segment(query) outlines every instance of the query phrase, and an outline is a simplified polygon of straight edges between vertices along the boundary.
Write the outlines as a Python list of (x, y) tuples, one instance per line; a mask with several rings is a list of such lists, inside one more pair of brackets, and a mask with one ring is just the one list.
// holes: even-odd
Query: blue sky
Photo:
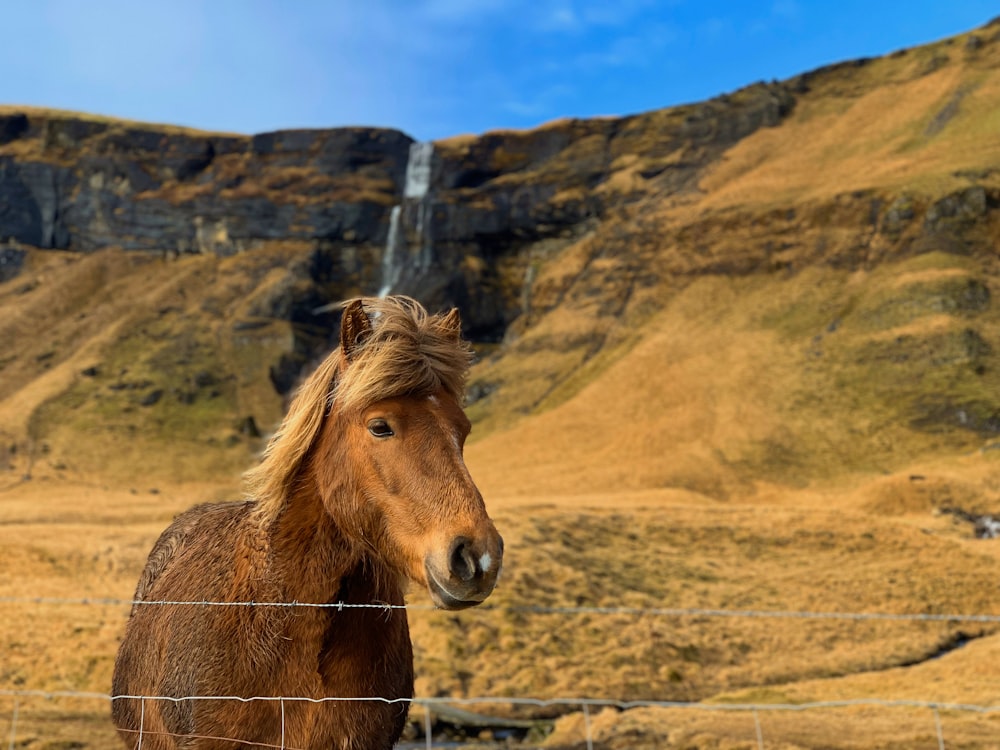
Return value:
[(253, 133), (282, 128), (375, 125), (398, 128), (421, 140), (502, 128), (527, 128), (558, 117), (628, 114), (707, 98), (759, 80), (782, 79), (835, 61), (887, 53), (972, 29), (1000, 13), (996, 0), (775, 0), (738, 2), (702, 0), (333, 0), (8, 0), (4, 8), (4, 40), (0, 47), (0, 103), (45, 106), (217, 130)]

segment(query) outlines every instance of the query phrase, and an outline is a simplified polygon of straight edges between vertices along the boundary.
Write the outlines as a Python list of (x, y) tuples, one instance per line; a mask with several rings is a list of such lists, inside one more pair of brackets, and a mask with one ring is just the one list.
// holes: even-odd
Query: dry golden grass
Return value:
[(153, 130), (159, 133), (220, 136), (221, 135), (243, 136), (246, 134), (231, 133), (219, 131), (206, 131), (195, 128), (168, 123), (154, 123), (124, 119), (105, 115), (53, 108), (28, 105), (6, 104), (0, 104), (0, 116), (25, 114), (29, 117), (35, 117), (45, 119), (66, 119), (107, 124), (111, 126), (124, 128), (128, 127)]
[(981, 57), (964, 56), (956, 50), (966, 39), (959, 36), (953, 44), (939, 45), (942, 64), (928, 73), (925, 59), (932, 49), (915, 50), (906, 56), (877, 60), (847, 79), (857, 81), (867, 76), (870, 83), (839, 91), (837, 76), (830, 86), (822, 76), (815, 84), (816, 91), (800, 100), (791, 117), (778, 128), (762, 129), (736, 145), (700, 184), (706, 195), (703, 206), (718, 208), (735, 205), (793, 205), (805, 200), (829, 197), (852, 190), (891, 189), (938, 195), (970, 184), (963, 173), (976, 173), (990, 184), (997, 184), (1000, 153), (996, 139), (989, 136), (1000, 126), (1000, 69), (996, 65), (1000, 50), (996, 44), (988, 46)]
[[(112, 664), (129, 606), (119, 604), (79, 604), (80, 598), (131, 600), (137, 577), (153, 542), (174, 516), (193, 502), (220, 499), (228, 494), (227, 489), (206, 485), (186, 485), (181, 494), (168, 488), (116, 489), (107, 485), (80, 482), (69, 485), (43, 479), (6, 489), (0, 498), (0, 597), (71, 599), (74, 603), (0, 603), (3, 611), (0, 628), (0, 690), (109, 693)], [(19, 696), (15, 746), (32, 748), (115, 747), (119, 744), (110, 722), (110, 704), (103, 698), (61, 698), (56, 700)], [(7, 727), (13, 715), (13, 699), (0, 699), (0, 727)]]
[[(168, 263), (154, 257), (110, 251), (88, 255), (44, 254), (25, 274), (0, 287), (0, 334), (12, 343), (0, 365), (0, 436), (21, 449), (12, 457), (18, 472), (60, 479), (100, 475), (105, 482), (178, 482), (222, 475), (233, 481), (260, 446), (238, 435), (238, 420), (252, 414), (262, 426), (272, 425), (280, 418), (282, 403), (268, 381), (268, 365), (292, 346), (289, 322), (267, 318), (271, 299), (288, 294), (289, 269), (303, 262), (311, 250), (290, 242), (222, 260), (213, 256), (187, 256)], [(157, 402), (143, 406), (143, 399), (158, 390), (163, 393)], [(190, 447), (175, 451), (178, 438)]]
[[(971, 539), (971, 527), (936, 511), (947, 506), (995, 513), (1000, 464), (982, 437), (953, 430), (913, 430), (911, 412), (922, 396), (945, 386), (953, 393), (996, 392), (995, 366), (975, 375), (961, 350), (950, 364), (940, 337), (975, 326), (991, 342), (1000, 334), (994, 313), (946, 312), (953, 290), (984, 274), (970, 259), (937, 254), (852, 272), (814, 269), (797, 274), (702, 278), (676, 293), (634, 333), (603, 323), (610, 345), (553, 393), (544, 373), (560, 372), (579, 351), (560, 351), (559, 343), (593, 332), (593, 318), (565, 304), (537, 322), (518, 344), (528, 353), (482, 364), (487, 376), (516, 386), (494, 394), (504, 405), (519, 404), (519, 385), (528, 384), (532, 416), (498, 427), (486, 420), (487, 433), (467, 448), (468, 461), (510, 542), (510, 576), (496, 600), (562, 606), (679, 607), (834, 612), (996, 613), (990, 578), (1000, 555), (994, 543)], [(479, 636), (478, 612), (460, 625), (466, 653), (502, 652), (503, 677), (453, 661), (453, 679), (443, 692), (499, 692), (503, 683), (540, 697), (573, 696), (797, 703), (854, 697), (997, 705), (999, 684), (985, 667), (975, 679), (967, 668), (996, 647), (995, 625), (749, 619), (528, 616), (517, 619), (525, 634), (495, 630)], [(767, 747), (907, 747), (935, 734), (926, 710), (860, 708), (766, 716)], [(608, 715), (594, 736), (616, 746), (755, 747), (745, 715), (651, 710)], [(944, 717), (947, 740), (989, 748), (991, 720), (967, 713)], [(928, 666), (892, 667), (928, 657), (960, 633), (978, 640)], [(870, 354), (906, 338), (907, 367), (900, 369)], [(550, 745), (583, 744), (579, 717), (553, 735)], [(836, 729), (854, 716), (872, 724), (852, 734)], [(456, 653), (455, 640), (433, 640), (437, 653)], [(621, 586), (611, 593), (600, 586), (609, 578)]]
[[(679, 607), (813, 611), (994, 612), (992, 588), (971, 572), (997, 569), (998, 551), (988, 543), (974, 541), (952, 518), (915, 511), (880, 516), (860, 509), (868, 484), (857, 490), (770, 491), (759, 500), (718, 502), (680, 490), (563, 496), (490, 498), (493, 513), (509, 544), (505, 576), (488, 609), (453, 614), (420, 610), (412, 612), (420, 695), (686, 700), (733, 703), (796, 703), (847, 698), (902, 699), (996, 705), (998, 686), (991, 669), (998, 636), (983, 637), (940, 659), (902, 669), (894, 665), (923, 659), (960, 633), (976, 638), (993, 627), (960, 623), (856, 623), (851, 621), (532, 613), (531, 606)], [(7, 489), (0, 504), (0, 597), (129, 597), (149, 547), (174, 514), (196, 502), (233, 496), (232, 485), (195, 485), (131, 491), (42, 480)], [(113, 656), (127, 613), (126, 605), (3, 603), (4, 682), (7, 688), (107, 692)], [(814, 747), (901, 747), (931, 731), (921, 712), (896, 709), (817, 710), (806, 714), (762, 714), (767, 746)], [(622, 747), (651, 745), (661, 735), (699, 747), (753, 747), (749, 715), (647, 709), (595, 719), (594, 736)], [(113, 746), (104, 700), (21, 699), (18, 736), (22, 743), (75, 739), (96, 747)], [(985, 735), (983, 722), (959, 713), (945, 716), (948, 741)], [(582, 743), (578, 724), (565, 720), (550, 743)], [(870, 720), (870, 734), (843, 735), (836, 726)], [(426, 606), (426, 594), (413, 590), (410, 603)]]

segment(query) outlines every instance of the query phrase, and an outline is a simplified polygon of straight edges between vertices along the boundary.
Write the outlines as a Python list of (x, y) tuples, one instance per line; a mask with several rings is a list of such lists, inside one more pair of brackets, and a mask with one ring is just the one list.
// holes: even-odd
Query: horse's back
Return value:
[[(220, 542), (227, 537), (231, 537), (248, 513), (251, 502), (228, 502), (223, 503), (209, 503), (196, 506), (179, 515), (162, 533), (151, 550), (135, 591), (134, 602), (141, 602), (147, 600), (157, 581), (181, 550), (208, 534), (216, 535)], [(138, 605), (134, 604), (133, 615)]]

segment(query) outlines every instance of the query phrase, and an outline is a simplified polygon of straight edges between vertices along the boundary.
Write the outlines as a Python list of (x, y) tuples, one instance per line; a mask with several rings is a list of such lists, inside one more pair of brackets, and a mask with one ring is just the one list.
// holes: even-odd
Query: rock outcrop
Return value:
[[(283, 131), (243, 137), (32, 112), (0, 115), (0, 241), (87, 253), (107, 247), (164, 254), (205, 253), (228, 255), (273, 243), (304, 242), (312, 246), (323, 274), (309, 303), (388, 289), (417, 295), (432, 305), (459, 305), (472, 338), (496, 342), (521, 311), (522, 281), (530, 265), (524, 249), (541, 240), (575, 237), (610, 210), (650, 192), (671, 193), (691, 188), (701, 170), (731, 144), (762, 127), (776, 125), (795, 103), (785, 86), (761, 84), (707, 103), (618, 119), (556, 122), (533, 131), (494, 133), (477, 138), (456, 138), (425, 147), (424, 190), (419, 198), (405, 195), (412, 139), (397, 130), (355, 128)], [(396, 249), (389, 242), (393, 208), (399, 206)]]

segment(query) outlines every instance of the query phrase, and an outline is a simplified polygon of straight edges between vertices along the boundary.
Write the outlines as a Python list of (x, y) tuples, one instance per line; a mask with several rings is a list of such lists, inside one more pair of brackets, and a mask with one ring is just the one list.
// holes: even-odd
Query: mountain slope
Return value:
[[(486, 432), (528, 413), (559, 407), (483, 444), (482, 453), (531, 444), (522, 454), (544, 475), (537, 458), (551, 455), (574, 486), (660, 486), (691, 470), (723, 485), (770, 477), (795, 482), (852, 471), (892, 470), (927, 453), (976, 448), (996, 434), (996, 321), (990, 289), (1000, 235), (1000, 151), (995, 138), (983, 137), (1000, 115), (1000, 53), (994, 26), (985, 31), (858, 65), (837, 66), (792, 80), (797, 104), (781, 125), (749, 134), (706, 171), (696, 193), (646, 198), (540, 266), (532, 282), (530, 324), (511, 333), (503, 353), (486, 360), (476, 372), (487, 398), (472, 405)], [(554, 489), (560, 480), (533, 478), (529, 485)]]

